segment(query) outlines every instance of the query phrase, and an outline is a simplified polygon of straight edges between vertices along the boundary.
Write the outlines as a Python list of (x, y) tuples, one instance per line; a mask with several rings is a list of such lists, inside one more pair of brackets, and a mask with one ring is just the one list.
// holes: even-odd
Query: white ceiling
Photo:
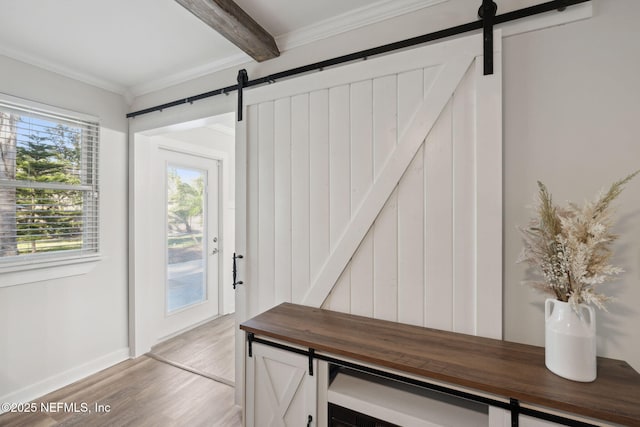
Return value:
[(207, 141), (212, 139), (211, 135), (215, 135), (215, 132), (230, 136), (234, 136), (236, 122), (235, 113), (233, 112), (177, 124), (161, 129), (158, 135), (185, 142), (194, 143), (198, 143), (202, 141)]
[[(0, 54), (50, 70), (131, 97), (150, 92), (222, 69), (252, 61), (249, 57), (173, 0), (3, 0), (0, 15)], [(275, 37), (281, 51), (375, 22), (442, 2), (447, 0), (383, 0), (374, 2), (367, 0), (235, 0), (239, 5)]]

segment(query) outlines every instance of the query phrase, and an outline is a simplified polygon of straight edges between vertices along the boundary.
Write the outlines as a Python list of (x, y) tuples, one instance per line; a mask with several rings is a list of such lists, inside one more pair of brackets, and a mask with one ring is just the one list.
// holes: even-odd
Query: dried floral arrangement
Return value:
[(519, 228), (524, 240), (524, 247), (517, 262), (525, 262), (536, 269), (543, 275), (540, 280), (524, 282), (535, 288), (553, 296), (558, 300), (570, 303), (576, 312), (580, 303), (592, 304), (606, 311), (605, 303), (611, 298), (596, 291), (598, 285), (614, 280), (616, 276), (623, 272), (622, 268), (609, 264), (612, 253), (609, 245), (618, 237), (610, 232), (613, 223), (611, 203), (618, 197), (627, 183), (640, 172), (640, 170), (614, 183), (607, 192), (601, 192), (594, 201), (586, 202), (580, 207), (572, 203), (563, 208), (554, 205), (550, 194), (545, 185), (538, 181), (538, 204), (536, 208), (537, 217), (532, 218), (528, 226)]

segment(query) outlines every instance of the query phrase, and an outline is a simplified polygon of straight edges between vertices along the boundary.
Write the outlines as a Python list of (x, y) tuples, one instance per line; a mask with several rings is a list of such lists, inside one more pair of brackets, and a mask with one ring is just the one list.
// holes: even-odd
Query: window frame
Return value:
[[(81, 233), (84, 235), (82, 249), (68, 249), (46, 253), (20, 255), (0, 256), (0, 288), (9, 286), (83, 274), (91, 270), (101, 258), (101, 231), (100, 222), (101, 218), (100, 185), (100, 141), (101, 127), (98, 117), (0, 93), (0, 103), (17, 110), (24, 110), (26, 115), (32, 114), (36, 116), (49, 118), (52, 123), (67, 125), (71, 123), (77, 123), (78, 127), (85, 126), (95, 130), (95, 135), (85, 135), (81, 143), (84, 151), (87, 146), (91, 153), (88, 165), (87, 154), (81, 154), (80, 177), (90, 172), (90, 182), (77, 184), (23, 182), (14, 178), (14, 188), (46, 188), (73, 191), (81, 191), (83, 199), (82, 208), (83, 225)], [(94, 201), (87, 203), (86, 197), (95, 197)], [(87, 246), (87, 239), (95, 239)], [(4, 188), (11, 188), (5, 183)]]

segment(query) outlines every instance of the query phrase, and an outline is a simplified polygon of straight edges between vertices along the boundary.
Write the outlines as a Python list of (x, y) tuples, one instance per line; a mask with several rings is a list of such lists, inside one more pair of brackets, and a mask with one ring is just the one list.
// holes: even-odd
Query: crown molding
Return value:
[(443, 3), (450, 0), (383, 0), (342, 14), (276, 37), (277, 44), (281, 51), (285, 51), (339, 34), (357, 29), (362, 27)]
[(63, 76), (121, 95), (126, 98), (130, 96), (126, 87), (110, 81), (96, 77), (87, 73), (83, 73), (50, 61), (45, 60), (29, 54), (0, 46), (0, 54), (13, 59)]
[[(284, 51), (349, 31), (449, 1), (450, 0), (384, 0), (337, 16), (283, 35), (276, 37), (278, 47)], [(138, 85), (129, 88), (129, 96), (135, 97), (159, 90), (219, 71), (252, 61), (250, 57), (242, 52), (238, 54), (156, 80)], [(540, 17), (529, 18), (524, 20), (503, 25), (503, 36), (506, 37), (518, 34), (589, 18), (592, 16), (592, 4), (584, 4), (569, 9), (561, 14), (550, 12)]]
[[(0, 54), (8, 57), (46, 70), (123, 96), (127, 103), (131, 104), (132, 100), (136, 97), (201, 77), (251, 61), (250, 57), (243, 52), (218, 60), (214, 61), (154, 80), (127, 87), (123, 85), (46, 60), (27, 53), (0, 46)], [(450, 0), (382, 0), (369, 5), (276, 37), (277, 44), (283, 51), (307, 44), (368, 25), (445, 2)]]
[(136, 97), (181, 83), (251, 61), (250, 57), (243, 52), (215, 61), (158, 79), (128, 87), (75, 70), (47, 60), (21, 52), (0, 46), (0, 55), (67, 77), (123, 96), (126, 102), (130, 105)]
[[(252, 61), (250, 57), (242, 52), (170, 75), (129, 87), (43, 59), (27, 53), (0, 45), (0, 55), (49, 71), (122, 96), (129, 105), (139, 96), (163, 89)], [(379, 22), (447, 2), (448, 0), (382, 0), (369, 5), (331, 18), (276, 37), (277, 43), (281, 51), (285, 51)], [(589, 18), (593, 16), (593, 6), (589, 3), (570, 8), (561, 14), (553, 12), (540, 16), (502, 25), (503, 36), (507, 37), (527, 32)]]
[(251, 61), (253, 59), (243, 52), (240, 53), (230, 56), (195, 67), (158, 79), (132, 86), (129, 89), (132, 95), (136, 97), (201, 77)]
[[(276, 37), (277, 46), (283, 51), (365, 26), (391, 18), (443, 3), (450, 0), (384, 0), (337, 16), (286, 34)], [(156, 91), (245, 63), (253, 60), (243, 52), (238, 54), (196, 67), (159, 79), (133, 86), (129, 88), (131, 95), (135, 97)]]

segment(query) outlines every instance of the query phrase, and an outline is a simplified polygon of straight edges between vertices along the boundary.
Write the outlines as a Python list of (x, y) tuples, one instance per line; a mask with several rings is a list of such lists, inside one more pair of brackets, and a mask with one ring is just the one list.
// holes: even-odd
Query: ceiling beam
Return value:
[(254, 59), (259, 62), (278, 57), (280, 53), (273, 37), (232, 0), (175, 0), (201, 20), (234, 44)]

